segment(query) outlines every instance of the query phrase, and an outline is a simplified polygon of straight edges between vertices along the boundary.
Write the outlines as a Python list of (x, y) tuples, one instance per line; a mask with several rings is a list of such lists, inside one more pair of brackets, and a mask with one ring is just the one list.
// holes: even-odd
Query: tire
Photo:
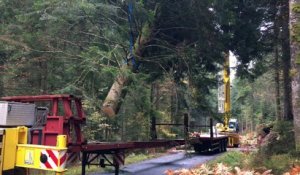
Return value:
[(195, 146), (194, 144), (194, 151), (199, 154), (200, 153), (204, 150), (201, 149), (201, 146), (196, 144)]
[(219, 142), (219, 151), (217, 152), (222, 153), (223, 151), (223, 141), (221, 139)]
[(221, 146), (222, 148), (221, 152), (225, 152), (225, 141), (223, 140), (221, 140)]
[(239, 144), (234, 144), (233, 146), (234, 148), (238, 148), (239, 146)]
[(224, 152), (227, 152), (227, 148), (228, 140), (226, 139), (224, 139)]

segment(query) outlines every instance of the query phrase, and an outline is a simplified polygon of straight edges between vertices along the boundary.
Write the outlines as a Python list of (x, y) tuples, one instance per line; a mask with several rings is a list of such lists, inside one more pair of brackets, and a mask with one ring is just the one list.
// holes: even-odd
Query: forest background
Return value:
[[(290, 7), (288, 1), (278, 0), (180, 0), (161, 1), (157, 0), (70, 0), (66, 1), (52, 0), (48, 1), (38, 0), (0, 0), (0, 96), (55, 94), (73, 94), (84, 99), (84, 107), (88, 120), (84, 130), (89, 140), (109, 141), (114, 140), (150, 140), (150, 119), (155, 116), (159, 122), (181, 123), (183, 119), (183, 113), (189, 113), (193, 124), (204, 123), (210, 117), (222, 122), (222, 115), (218, 114), (218, 86), (222, 83), (219, 72), (223, 69), (224, 57), (230, 51), (237, 57), (236, 76), (232, 84), (232, 116), (239, 119), (242, 132), (254, 131), (257, 125), (274, 123), (274, 121), (287, 121), (287, 126), (293, 128), (293, 117), (291, 79), (292, 81), (289, 18)], [(118, 101), (122, 103), (116, 117), (105, 117), (100, 110), (113, 82), (121, 75), (126, 77), (126, 82), (121, 89), (127, 93)], [(158, 134), (160, 138), (179, 138), (182, 133), (180, 128), (160, 127)], [(297, 6), (293, 6), (297, 15)], [(298, 38), (296, 29), (296, 34), (292, 38)]]

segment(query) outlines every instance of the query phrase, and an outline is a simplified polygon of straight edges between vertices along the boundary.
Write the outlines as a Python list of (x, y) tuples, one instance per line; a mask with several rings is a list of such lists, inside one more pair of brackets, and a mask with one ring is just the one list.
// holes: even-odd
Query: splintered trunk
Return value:
[(119, 110), (121, 105), (120, 101), (124, 98), (126, 94), (126, 90), (124, 90), (124, 88), (129, 81), (128, 82), (128, 77), (124, 76), (123, 76), (120, 74), (116, 79), (111, 87), (109, 92), (102, 106), (102, 112), (108, 116), (111, 117), (115, 116), (117, 114)]
[(291, 30), (291, 34), (293, 31), (293, 34), (291, 40), (291, 61), (292, 89), (292, 95), (294, 122), (294, 129), (296, 148), (299, 152), (300, 148), (300, 55), (300, 42), (298, 38), (300, 34), (300, 30), (299, 26), (300, 22), (300, 14), (299, 10), (300, 4), (300, 0), (292, 0), (290, 5), (292, 7), (290, 10), (291, 17), (290, 20)]
[[(102, 105), (102, 111), (106, 116), (113, 117), (118, 113), (121, 105), (122, 100), (126, 95), (126, 86), (130, 84), (129, 78), (128, 77), (123, 75), (121, 70), (121, 73), (118, 75), (110, 89)], [(148, 30), (143, 30), (141, 31), (146, 31), (149, 33), (141, 33), (139, 37), (136, 40), (134, 51), (134, 57), (137, 58), (141, 58), (143, 54), (144, 49), (147, 44), (152, 38), (154, 36), (152, 36), (154, 28), (152, 27), (147, 23), (148, 24), (145, 24), (143, 28), (148, 28)], [(133, 68), (134, 70), (134, 65), (130, 65), (120, 68), (123, 69), (128, 69)]]

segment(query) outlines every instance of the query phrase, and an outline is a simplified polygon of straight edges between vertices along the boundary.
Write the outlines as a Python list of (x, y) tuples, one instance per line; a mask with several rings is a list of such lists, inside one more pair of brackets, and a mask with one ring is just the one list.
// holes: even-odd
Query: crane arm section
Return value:
[(225, 58), (224, 71), (224, 75), (223, 79), (224, 83), (224, 94), (225, 98), (224, 111), (224, 128), (226, 132), (228, 129), (229, 122), (230, 116), (231, 107), (230, 96), (230, 70), (229, 57), (229, 53), (226, 53)]

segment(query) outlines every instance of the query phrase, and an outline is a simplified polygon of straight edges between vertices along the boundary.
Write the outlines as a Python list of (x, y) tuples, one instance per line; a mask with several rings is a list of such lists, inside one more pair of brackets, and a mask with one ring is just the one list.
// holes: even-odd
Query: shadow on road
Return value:
[[(163, 175), (166, 170), (171, 169), (173, 170), (185, 168), (192, 168), (200, 164), (206, 163), (207, 161), (211, 160), (220, 155), (221, 154), (213, 155), (201, 155), (193, 153), (177, 152), (176, 153), (170, 154), (160, 157), (148, 160), (143, 161), (138, 163), (127, 165), (121, 168), (120, 173), (120, 174), (125, 175)], [(102, 173), (101, 175), (113, 175), (115, 173)], [(95, 173), (93, 174), (89, 174), (92, 175), (100, 175)]]

